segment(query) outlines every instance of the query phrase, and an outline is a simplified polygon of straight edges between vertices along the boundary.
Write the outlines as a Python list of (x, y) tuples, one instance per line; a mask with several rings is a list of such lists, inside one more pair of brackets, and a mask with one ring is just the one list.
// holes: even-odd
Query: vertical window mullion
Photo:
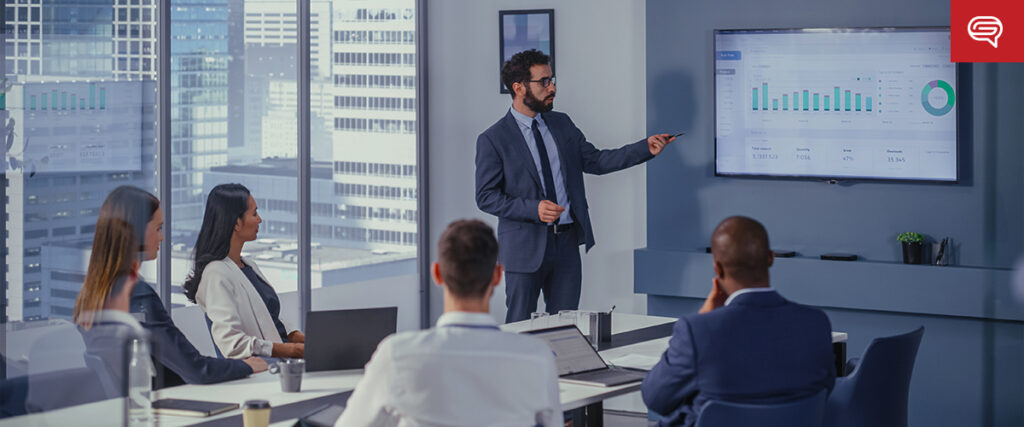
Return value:
[(310, 35), (311, 31), (310, 20), (311, 11), (310, 0), (297, 0), (298, 27), (297, 44), (298, 74), (297, 78), (298, 134), (298, 177), (298, 257), (297, 262), (299, 323), (302, 330), (306, 329), (305, 321), (306, 315), (311, 309), (311, 190), (311, 173), (310, 130), (311, 124), (310, 105), (311, 101), (310, 84)]

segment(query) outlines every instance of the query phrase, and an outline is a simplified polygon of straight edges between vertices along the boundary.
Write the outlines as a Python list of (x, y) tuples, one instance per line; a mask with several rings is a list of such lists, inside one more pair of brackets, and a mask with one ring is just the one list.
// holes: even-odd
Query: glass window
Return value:
[[(261, 17), (295, 12), (295, 2), (246, 2), (244, 12), (233, 8), (228, 0), (177, 3), (171, 30), (181, 29), (181, 34), (172, 34), (171, 48), (175, 58), (172, 67), (173, 130), (172, 147), (176, 160), (173, 169), (172, 240), (172, 279), (175, 316), (202, 316), (202, 310), (186, 298), (181, 287), (191, 270), (193, 249), (198, 239), (208, 195), (218, 184), (239, 183), (248, 188), (257, 205), (257, 212), (263, 218), (255, 241), (246, 242), (242, 254), (260, 269), (281, 300), (280, 317), (289, 325), (298, 326), (297, 222), (298, 150), (296, 121), (298, 106), (294, 42), (289, 49), (278, 44), (240, 43), (238, 47), (233, 42), (272, 32), (296, 34), (298, 26), (264, 23)], [(246, 19), (258, 22), (241, 25)]]
[[(156, 193), (155, 74), (136, 74), (130, 79), (123, 78), (114, 55), (129, 48), (114, 21), (122, 16), (111, 2), (59, 2), (41, 6), (37, 0), (17, 2), (31, 6), (7, 7), (9, 19), (16, 8), (19, 20), (7, 35), (9, 40), (17, 39), (16, 48), (4, 49), (6, 92), (0, 118), (10, 150), (5, 150), (5, 167), (0, 170), (0, 201), (4, 204), (0, 218), (4, 262), (0, 266), (5, 298), (0, 298), (0, 321), (6, 333), (0, 334), (0, 353), (5, 364), (0, 381), (24, 377), (30, 372), (86, 367), (80, 353), (71, 365), (42, 367), (38, 363), (47, 358), (33, 357), (35, 345), (60, 331), (79, 333), (70, 322), (75, 302), (85, 277), (100, 205), (111, 190), (121, 185), (131, 185)], [(143, 263), (143, 277), (156, 280), (155, 262)]]
[[(328, 34), (319, 40), (330, 47), (332, 64), (320, 65), (321, 74), (312, 73), (311, 90), (315, 93), (329, 93), (328, 104), (320, 108), (314, 103), (312, 107), (312, 151), (330, 153), (321, 167), (314, 161), (313, 203), (329, 205), (334, 215), (313, 216), (313, 242), (313, 310), (368, 307), (399, 306), (399, 329), (417, 329), (419, 325), (419, 283), (417, 271), (416, 221), (396, 220), (392, 212), (417, 212), (417, 198), (402, 198), (403, 190), (416, 194), (417, 177), (396, 172), (407, 168), (416, 169), (416, 134), (401, 127), (403, 122), (416, 122), (415, 87), (402, 87), (402, 79), (415, 80), (415, 41), (393, 38), (385, 43), (380, 34), (392, 31), (415, 32), (415, 20), (386, 20), (374, 9), (373, 15), (366, 13), (366, 2), (353, 0), (332, 0), (329, 5), (334, 11), (318, 11), (314, 2), (312, 13), (321, 13), (320, 23), (329, 23), (329, 29), (312, 25), (312, 31)], [(390, 0), (383, 2), (392, 10), (415, 10), (415, 0)], [(377, 67), (390, 61), (400, 66)], [(398, 64), (408, 54), (409, 65)], [(412, 101), (406, 109), (401, 99)], [(394, 81), (399, 84), (370, 83)], [(321, 180), (316, 170), (324, 170)]]
[[(100, 205), (111, 189), (130, 184), (156, 193), (156, 11), (153, 0), (117, 0), (113, 2), (72, 2), (59, 8), (40, 7), (40, 0), (25, 0), (5, 7), (9, 40), (3, 61), (12, 92), (0, 114), (12, 145), (11, 158), (0, 179), (4, 247), (2, 322), (61, 321), (67, 326), (86, 270)], [(313, 309), (399, 306), (399, 329), (419, 328), (419, 308), (416, 135), (415, 0), (381, 0), (368, 9), (364, 0), (312, 1), (311, 114), (311, 212)], [(171, 260), (172, 304), (175, 318), (202, 316), (181, 292), (209, 193), (219, 183), (242, 183), (251, 190), (263, 220), (256, 240), (246, 244), (243, 255), (257, 263), (282, 300), (281, 318), (298, 325), (297, 256), (298, 205), (297, 79), (294, 54), (298, 31), (293, 2), (246, 2), (244, 11), (226, 0), (200, 0), (176, 2), (172, 13), (171, 128), (172, 170), (168, 172), (174, 204), (162, 206), (173, 215), (166, 227), (173, 249), (164, 255)], [(28, 348), (14, 348), (6, 344), (19, 341), (7, 334), (3, 360), (27, 360)], [(143, 263), (142, 276), (157, 285), (156, 262)], [(71, 155), (57, 158), (42, 151), (56, 148)], [(189, 337), (208, 337), (206, 330), (185, 331)]]

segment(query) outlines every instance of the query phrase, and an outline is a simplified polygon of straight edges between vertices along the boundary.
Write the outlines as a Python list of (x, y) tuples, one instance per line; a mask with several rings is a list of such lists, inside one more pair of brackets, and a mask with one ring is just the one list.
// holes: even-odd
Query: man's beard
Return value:
[(543, 113), (551, 111), (553, 108), (553, 102), (549, 105), (542, 100), (535, 97), (531, 92), (527, 91), (524, 100), (524, 104), (536, 113)]

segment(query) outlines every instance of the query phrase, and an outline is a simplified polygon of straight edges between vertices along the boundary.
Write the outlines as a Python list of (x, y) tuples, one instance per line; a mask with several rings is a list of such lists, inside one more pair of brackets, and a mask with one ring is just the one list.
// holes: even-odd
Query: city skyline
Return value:
[[(52, 118), (102, 114), (132, 136), (116, 138), (105, 145), (112, 166), (93, 159), (77, 169), (48, 164), (32, 171), (32, 150), (7, 155), (24, 167), (14, 168), (4, 159), (5, 316), (11, 321), (70, 316), (75, 296), (74, 279), (85, 271), (63, 245), (59, 251), (53, 244), (90, 239), (100, 202), (117, 185), (131, 184), (156, 193), (156, 4), (150, 0), (117, 0), (113, 3), (61, 0), (51, 3), (8, 4), (5, 51), (6, 78), (15, 82), (22, 96), (6, 96), (5, 123), (13, 122), (14, 147), (33, 147), (58, 128)], [(314, 243), (363, 251), (368, 260), (381, 253), (403, 253), (415, 260), (417, 236), (415, 69), (415, 9), (412, 0), (378, 1), (312, 1), (311, 80), (313, 160), (331, 160), (320, 165), (323, 193), (313, 196)], [(164, 225), (175, 247), (193, 244), (208, 190), (222, 179), (235, 179), (224, 168), (241, 167), (254, 178), (279, 166), (297, 171), (295, 56), (295, 3), (278, 1), (190, 0), (172, 4), (171, 80), (172, 190), (170, 207), (173, 223)], [(280, 217), (260, 237), (296, 239), (295, 193), (255, 187), (252, 195), (266, 202), (265, 215)], [(83, 102), (100, 102), (84, 95), (90, 86), (102, 87), (103, 109), (80, 108)], [(137, 110), (129, 112), (113, 108), (129, 98)], [(96, 128), (92, 133), (108, 139), (113, 131)], [(127, 148), (113, 143), (134, 138), (136, 146)], [(97, 148), (71, 133), (70, 142)], [(62, 97), (57, 110), (52, 109), (54, 89)], [(138, 162), (114, 161), (114, 152)], [(415, 271), (414, 263), (403, 266), (400, 272)], [(50, 151), (64, 149), (66, 144), (51, 144)], [(42, 110), (44, 92), (50, 108)]]

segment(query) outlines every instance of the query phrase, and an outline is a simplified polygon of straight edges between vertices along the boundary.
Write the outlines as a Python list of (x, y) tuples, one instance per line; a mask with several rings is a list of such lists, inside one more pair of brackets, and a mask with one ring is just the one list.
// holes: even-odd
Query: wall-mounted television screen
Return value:
[(956, 64), (950, 62), (949, 27), (918, 27), (914, 28), (870, 28), (719, 30), (714, 31), (716, 160), (716, 175), (955, 182), (958, 178), (957, 102), (958, 94)]

